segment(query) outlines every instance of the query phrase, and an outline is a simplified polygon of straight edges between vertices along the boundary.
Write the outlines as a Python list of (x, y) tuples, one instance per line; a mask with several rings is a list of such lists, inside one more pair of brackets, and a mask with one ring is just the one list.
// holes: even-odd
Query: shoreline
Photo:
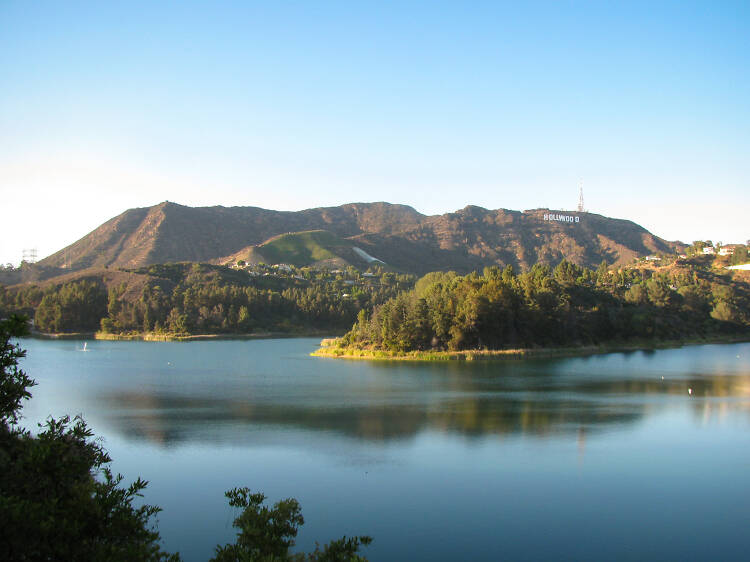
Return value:
[(336, 359), (384, 361), (442, 362), (447, 361), (487, 361), (514, 360), (538, 358), (562, 358), (588, 356), (622, 352), (645, 351), (677, 348), (694, 345), (745, 343), (750, 342), (750, 334), (740, 336), (696, 338), (680, 340), (668, 340), (653, 342), (643, 341), (593, 346), (544, 348), (526, 348), (495, 350), (429, 351), (412, 351), (403, 353), (391, 351), (335, 347), (329, 339), (329, 345), (322, 345), (309, 356)]
[(306, 332), (255, 332), (244, 334), (168, 334), (148, 333), (126, 334), (113, 334), (98, 332), (59, 333), (49, 333), (33, 332), (25, 337), (48, 340), (83, 340), (122, 341), (171, 342), (177, 341), (182, 342), (199, 341), (222, 340), (282, 339), (320, 337), (331, 336), (329, 331), (308, 331)]

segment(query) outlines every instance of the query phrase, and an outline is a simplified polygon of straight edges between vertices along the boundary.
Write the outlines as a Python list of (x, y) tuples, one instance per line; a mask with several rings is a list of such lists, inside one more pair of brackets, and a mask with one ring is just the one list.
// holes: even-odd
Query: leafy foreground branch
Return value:
[(234, 520), (233, 527), (240, 529), (236, 543), (217, 548), (217, 555), (211, 560), (218, 562), (242, 561), (247, 560), (270, 562), (291, 560), (296, 561), (334, 561), (343, 560), (357, 562), (367, 560), (357, 555), (360, 545), (369, 545), (372, 539), (366, 536), (349, 538), (343, 537), (324, 546), (322, 550), (318, 545), (313, 553), (288, 554), (289, 548), (293, 546), (299, 528), (304, 522), (299, 503), (293, 498), (282, 500), (270, 508), (263, 505), (266, 497), (263, 493), (252, 494), (248, 488), (236, 488), (225, 493), (231, 506), (243, 509), (242, 513)]
[[(162, 550), (160, 534), (151, 520), (161, 509), (147, 504), (135, 507), (148, 483), (139, 478), (128, 486), (123, 485), (123, 476), (113, 474), (108, 466), (112, 460), (80, 416), (57, 419), (49, 418), (36, 435), (18, 425), (23, 401), (31, 397), (30, 388), (36, 384), (17, 364), (26, 354), (13, 339), (26, 333), (26, 321), (18, 316), (0, 321), (0, 560), (133, 561), (177, 561), (180, 557)], [(289, 553), (299, 528), (304, 522), (298, 502), (288, 498), (269, 508), (263, 505), (265, 495), (258, 493), (252, 495), (246, 487), (227, 491), (231, 506), (243, 509), (233, 524), (240, 530), (235, 544), (217, 546), (215, 561), (361, 561), (366, 559), (357, 555), (360, 546), (370, 544), (370, 537), (341, 538), (309, 553)]]

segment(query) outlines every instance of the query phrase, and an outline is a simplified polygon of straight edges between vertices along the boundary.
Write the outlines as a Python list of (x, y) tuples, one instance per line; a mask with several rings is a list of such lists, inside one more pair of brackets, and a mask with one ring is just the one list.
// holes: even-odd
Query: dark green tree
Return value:
[(243, 509), (232, 525), (239, 530), (235, 543), (217, 547), (213, 562), (270, 562), (293, 561), (347, 562), (362, 562), (367, 560), (357, 554), (360, 546), (370, 544), (372, 538), (365, 536), (338, 539), (311, 553), (290, 553), (289, 549), (294, 546), (299, 527), (305, 523), (299, 503), (292, 498), (282, 500), (270, 507), (264, 505), (266, 497), (263, 493), (252, 493), (247, 487), (231, 489), (225, 494), (229, 501), (230, 506)]
[(662, 277), (654, 277), (646, 282), (646, 289), (649, 301), (659, 307), (664, 307), (670, 305), (672, 298), (672, 294), (668, 280)]
[(160, 509), (151, 505), (134, 506), (134, 502), (148, 483), (140, 479), (123, 488), (121, 475), (114, 476), (108, 467), (110, 458), (81, 418), (48, 419), (36, 436), (18, 426), (22, 401), (31, 397), (29, 388), (35, 384), (18, 366), (18, 361), (25, 353), (13, 339), (25, 334), (25, 321), (17, 316), (0, 322), (0, 531), (0, 560), (60, 560), (83, 561), (156, 560), (179, 560), (178, 556), (161, 551), (159, 534), (149, 522)]
[(744, 264), (750, 262), (750, 257), (747, 246), (738, 246), (735, 250), (730, 259), (730, 265)]
[(711, 317), (722, 322), (729, 322), (733, 323), (739, 321), (739, 315), (735, 307), (724, 301), (719, 301), (711, 312)]
[(21, 349), (19, 344), (13, 342), (13, 339), (26, 334), (28, 330), (25, 320), (18, 316), (12, 316), (8, 319), (0, 321), (0, 423), (6, 431), (10, 431), (18, 421), (23, 400), (28, 400), (31, 396), (29, 389), (36, 384), (18, 365), (18, 361), (26, 355), (25, 350)]
[(641, 305), (645, 304), (647, 301), (647, 293), (645, 288), (643, 284), (638, 283), (633, 285), (625, 294), (626, 301), (632, 304)]

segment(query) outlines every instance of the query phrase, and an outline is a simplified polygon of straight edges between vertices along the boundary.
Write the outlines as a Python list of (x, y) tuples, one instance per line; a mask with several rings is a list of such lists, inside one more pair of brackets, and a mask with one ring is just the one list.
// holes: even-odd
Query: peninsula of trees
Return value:
[(361, 311), (354, 326), (344, 337), (319, 351), (319, 355), (342, 356), (434, 356), (434, 352), (553, 348), (613, 345), (649, 345), (663, 341), (679, 341), (750, 336), (750, 287), (747, 283), (705, 266), (705, 259), (679, 260), (665, 268), (635, 267), (610, 270), (603, 264), (595, 271), (563, 261), (554, 268), (539, 264), (518, 275), (511, 266), (485, 268), (483, 272), (460, 276), (452, 272), (432, 273), (419, 280), (413, 290), (401, 294), (374, 308), (372, 312)]

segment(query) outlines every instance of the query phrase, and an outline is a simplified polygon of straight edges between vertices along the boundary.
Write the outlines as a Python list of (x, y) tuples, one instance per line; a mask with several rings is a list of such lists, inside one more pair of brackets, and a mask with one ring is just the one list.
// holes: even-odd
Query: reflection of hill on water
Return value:
[[(407, 394), (387, 388), (353, 396), (342, 395), (340, 404), (330, 398), (323, 403), (297, 396), (287, 400), (246, 397), (185, 396), (168, 392), (157, 393), (117, 392), (102, 397), (108, 406), (107, 419), (117, 431), (129, 438), (167, 445), (183, 442), (242, 443), (268, 440), (270, 432), (295, 430), (332, 433), (345, 437), (378, 442), (408, 438), (427, 430), (474, 437), (521, 434), (531, 436), (565, 433), (576, 434), (582, 427), (588, 432), (634, 423), (650, 412), (655, 404), (677, 400), (691, 400), (696, 415), (704, 419), (723, 408), (732, 407), (730, 397), (747, 399), (750, 395), (750, 376), (683, 376), (678, 380), (584, 378), (578, 383), (575, 376), (508, 377), (501, 380), (449, 375), (443, 382), (447, 387), (441, 393), (413, 391)], [(739, 405), (750, 408), (748, 400), (740, 400)], [(693, 391), (689, 398), (687, 388)]]

